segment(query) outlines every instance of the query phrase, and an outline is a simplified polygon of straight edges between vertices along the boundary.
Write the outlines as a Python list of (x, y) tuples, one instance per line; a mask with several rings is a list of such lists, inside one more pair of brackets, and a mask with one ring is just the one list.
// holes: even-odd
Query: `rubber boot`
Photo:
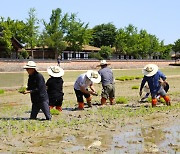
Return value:
[(115, 103), (114, 98), (109, 98), (110, 104), (110, 105), (114, 105)]
[(50, 110), (54, 108), (54, 106), (49, 106)]
[(84, 102), (78, 102), (78, 109), (80, 110), (84, 110)]
[(86, 99), (88, 106), (88, 107), (92, 107), (91, 100), (91, 95), (88, 99), (87, 97)]
[(156, 97), (155, 99), (154, 97), (152, 100), (152, 107), (156, 107), (157, 101)]
[(57, 109), (60, 113), (62, 111), (62, 107), (60, 106), (56, 106), (56, 111)]
[(106, 103), (106, 98), (102, 97), (101, 100), (101, 105), (105, 105)]
[(170, 99), (170, 97), (166, 95), (167, 96), (163, 96), (163, 97), (166, 102), (167, 107), (168, 106), (171, 106)]

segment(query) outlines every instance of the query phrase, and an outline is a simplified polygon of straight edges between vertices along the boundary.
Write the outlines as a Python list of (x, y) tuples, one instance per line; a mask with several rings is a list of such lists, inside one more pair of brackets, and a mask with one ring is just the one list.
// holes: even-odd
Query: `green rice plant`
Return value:
[(135, 79), (142, 79), (144, 77), (142, 76), (136, 76)]
[(50, 111), (51, 115), (59, 115), (60, 113), (61, 112), (55, 109), (51, 109)]
[(126, 76), (126, 80), (134, 80), (135, 78), (136, 77), (130, 76)]
[(126, 81), (130, 80), (139, 79), (143, 77), (141, 76), (120, 76), (122, 77), (117, 77), (114, 79), (121, 81)]
[(150, 97), (147, 98), (148, 103), (151, 103), (152, 102), (152, 98)]
[(125, 81), (125, 78), (123, 77), (116, 77), (115, 80), (124, 81)]
[(166, 100), (165, 102), (164, 98), (160, 98), (159, 101), (161, 103), (166, 104)]
[(0, 89), (0, 94), (4, 94), (5, 91), (2, 89)]
[(19, 93), (24, 93), (26, 91), (26, 87), (20, 87), (18, 90)]
[(116, 103), (119, 104), (127, 104), (128, 102), (127, 98), (123, 97), (117, 97), (116, 99)]
[(132, 85), (132, 89), (139, 89), (139, 86), (134, 85), (133, 87)]

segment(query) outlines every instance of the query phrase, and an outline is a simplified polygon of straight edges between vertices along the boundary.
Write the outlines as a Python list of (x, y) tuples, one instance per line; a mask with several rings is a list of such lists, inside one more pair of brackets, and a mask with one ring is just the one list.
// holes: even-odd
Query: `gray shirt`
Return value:
[(103, 86), (107, 85), (108, 84), (113, 84), (114, 82), (113, 74), (112, 70), (108, 67), (106, 67), (101, 69), (97, 72), (101, 75), (101, 81)]

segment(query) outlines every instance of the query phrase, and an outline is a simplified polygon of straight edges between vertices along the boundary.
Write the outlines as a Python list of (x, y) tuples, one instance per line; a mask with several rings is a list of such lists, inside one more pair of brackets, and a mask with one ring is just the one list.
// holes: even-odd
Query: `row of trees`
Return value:
[[(125, 55), (130, 55), (136, 58), (142, 57), (143, 58), (154, 55), (159, 55), (163, 58), (169, 58), (169, 53), (172, 49), (176, 52), (180, 52), (180, 40), (177, 40), (174, 45), (170, 44), (168, 45), (164, 45), (164, 42), (159, 40), (155, 35), (149, 34), (146, 30), (142, 30), (138, 31), (136, 27), (130, 24), (126, 27), (118, 29), (111, 23), (98, 25), (89, 30), (88, 25), (77, 18), (76, 14), (67, 14), (69, 13), (62, 14), (60, 7), (52, 11), (49, 22), (42, 20), (37, 19), (36, 14), (36, 10), (33, 8), (31, 8), (28, 13), (28, 17), (26, 22), (17, 20), (12, 20), (9, 16), (6, 21), (2, 16), (0, 22), (0, 30), (3, 34), (3, 37), (0, 37), (0, 43), (6, 47), (6, 52), (9, 57), (12, 51), (12, 47), (11, 38), (14, 37), (27, 47), (31, 48), (31, 52), (35, 46), (39, 46), (43, 47), (47, 46), (55, 51), (56, 55), (60, 54), (64, 50), (68, 47), (70, 49), (74, 51), (81, 51), (83, 45), (88, 44), (101, 48), (99, 55), (104, 58), (110, 57), (112, 53), (115, 53)], [(39, 31), (41, 22), (44, 27), (42, 31)], [(32, 54), (33, 57), (33, 51)]]

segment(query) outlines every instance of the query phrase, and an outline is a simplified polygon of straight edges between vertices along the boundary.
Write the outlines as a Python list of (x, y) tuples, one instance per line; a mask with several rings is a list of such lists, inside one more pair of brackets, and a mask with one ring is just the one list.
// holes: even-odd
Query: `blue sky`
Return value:
[(85, 23), (89, 23), (89, 29), (96, 25), (110, 23), (114, 24), (118, 29), (123, 28), (131, 24), (132, 24), (139, 29), (137, 30), (144, 29), (149, 33), (155, 35), (160, 39), (158, 40), (164, 40), (165, 44), (174, 43), (178, 39), (180, 39), (180, 0), (2, 0), (1, 3), (0, 16), (7, 18), (22, 20), (26, 21), (30, 8), (36, 8), (37, 19), (45, 19), (48, 23), (53, 9), (60, 8), (62, 9), (63, 14), (68, 13), (76, 13), (78, 18)]

